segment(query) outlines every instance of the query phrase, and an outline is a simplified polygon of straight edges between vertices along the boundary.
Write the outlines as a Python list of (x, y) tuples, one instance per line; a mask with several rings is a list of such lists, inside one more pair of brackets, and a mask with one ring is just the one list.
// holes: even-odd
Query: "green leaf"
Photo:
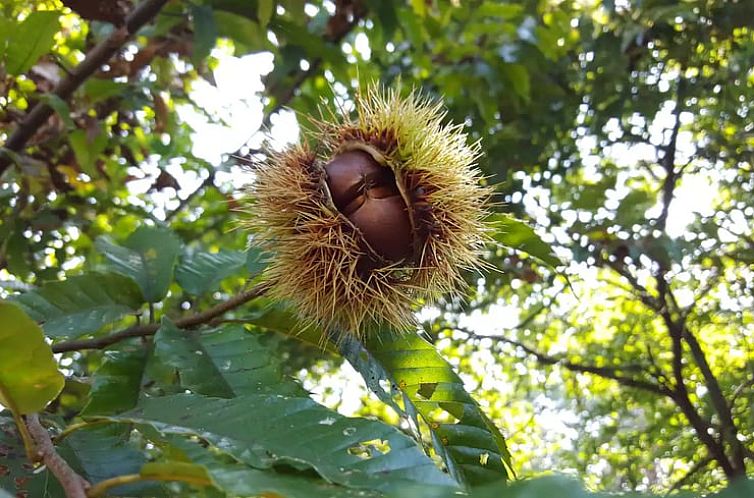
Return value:
[(496, 1), (485, 1), (482, 5), (474, 9), (474, 16), (479, 17), (498, 17), (504, 19), (509, 19), (518, 15), (523, 11), (524, 7), (522, 5), (511, 3), (504, 3)]
[(613, 177), (607, 181), (594, 184), (586, 184), (577, 191), (573, 193), (573, 198), (572, 205), (573, 209), (585, 210), (586, 211), (595, 212), (604, 205), (606, 198), (606, 190), (615, 186), (615, 178)]
[[(77, 430), (65, 438), (60, 449), (60, 454), (90, 482), (94, 483), (117, 476), (138, 473), (146, 461), (146, 457), (142, 452), (129, 442), (130, 428), (123, 426), (108, 425), (90, 427)], [(140, 483), (135, 485), (119, 486), (109, 491), (107, 496), (125, 496), (144, 495), (144, 491), (151, 488), (150, 496), (154, 496), (155, 486)]]
[(199, 252), (184, 256), (176, 269), (176, 280), (188, 294), (199, 295), (217, 288), (223, 279), (239, 272), (246, 264), (247, 254), (239, 251), (221, 250), (217, 253)]
[(503, 72), (510, 83), (515, 93), (525, 101), (528, 101), (530, 97), (530, 89), (531, 85), (530, 80), (529, 73), (525, 66), (521, 64), (505, 64), (503, 67)]
[(276, 28), (276, 35), (285, 39), (288, 44), (296, 46), (302, 49), (305, 53), (307, 57), (314, 59), (321, 58), (334, 64), (338, 64), (342, 62), (345, 57), (339, 47), (325, 41), (322, 37), (309, 32), (305, 29), (301, 29), (300, 25), (294, 23), (276, 19), (275, 24)]
[(147, 479), (166, 481), (180, 481), (189, 483), (200, 486), (211, 486), (213, 483), (205, 468), (199, 465), (183, 462), (151, 462), (143, 465), (139, 472), (142, 478)]
[(9, 74), (18, 75), (25, 73), (33, 66), (40, 57), (51, 49), (54, 43), (54, 36), (60, 29), (59, 17), (61, 12), (53, 11), (33, 11), (21, 23), (15, 26), (8, 38), (8, 44), (5, 52), (6, 62), (6, 69)]
[(364, 376), (370, 390), (380, 390), (379, 381), (387, 380), (392, 387), (391, 392), (375, 392), (384, 399), (398, 391), (402, 394), (407, 416), (411, 416), (413, 410), (425, 421), (430, 430), (435, 451), (442, 457), (451, 476), (462, 485), (476, 485), (513, 477), (510, 467), (510, 456), (503, 436), (464, 388), (463, 382), (448, 363), (431, 344), (414, 334), (400, 336), (388, 334), (383, 334), (369, 341), (365, 349), (354, 336), (343, 337), (338, 343), (345, 358)]
[(754, 496), (754, 479), (749, 478), (747, 479), (739, 479), (734, 481), (725, 489), (717, 494), (711, 496), (718, 498), (746, 498)]
[[(468, 494), (469, 498), (548, 498), (552, 497), (565, 498), (596, 498), (601, 497), (606, 498), (605, 495), (597, 495), (587, 492), (576, 480), (558, 476), (548, 476), (511, 483), (499, 481), (475, 488)], [(420, 493), (423, 498), (453, 498), (455, 496), (442, 490), (429, 490), (429, 492), (416, 488), (406, 488), (397, 493), (388, 496), (407, 498), (415, 493)]]
[(142, 381), (147, 361), (147, 353), (142, 347), (133, 351), (109, 351), (105, 353), (105, 359), (103, 363), (95, 372), (92, 379), (92, 386), (87, 404), (82, 411), (81, 415), (106, 415), (123, 412), (136, 406), (140, 394)]
[(215, 10), (214, 15), (215, 23), (218, 28), (218, 35), (224, 37), (231, 39), (236, 47), (236, 56), (248, 53), (258, 52), (267, 49), (269, 45), (265, 30), (259, 28), (259, 24), (245, 17), (224, 11)]
[(168, 320), (164, 319), (156, 336), (151, 368), (160, 373), (159, 377), (177, 378), (181, 389), (189, 389), (200, 394), (219, 397), (233, 397), (239, 395), (272, 392), (277, 394), (300, 395), (306, 394), (298, 383), (284, 377), (278, 358), (280, 354), (272, 337), (249, 333), (241, 325), (229, 324), (200, 332), (179, 330)]
[(191, 4), (190, 7), (192, 19), (194, 27), (193, 38), (193, 47), (192, 60), (195, 65), (201, 63), (211, 52), (215, 45), (218, 34), (218, 31), (213, 14), (213, 9), (209, 6), (203, 5)]
[(64, 377), (58, 370), (50, 347), (46, 342), (41, 329), (22, 309), (13, 303), (0, 301), (0, 403), (21, 415), (40, 411), (63, 390)]
[(49, 283), (40, 288), (15, 297), (12, 300), (17, 303), (35, 320), (41, 323), (46, 334), (51, 337), (75, 337), (94, 332), (126, 315), (135, 313), (143, 302), (142, 294), (133, 280), (118, 274), (91, 272), (62, 281)]
[(181, 331), (171, 322), (167, 318), (163, 318), (160, 328), (155, 336), (153, 365), (161, 371), (170, 371), (171, 377), (177, 377), (181, 386), (196, 393), (221, 397), (234, 397), (233, 390), (223, 377), (219, 369), (208, 356), (195, 334), (188, 331)]
[(398, 25), (398, 18), (393, 0), (368, 0), (367, 3), (372, 11), (376, 13), (379, 20), (379, 25), (383, 32), (383, 39), (387, 41), (392, 39), (394, 32)]
[(319, 405), (307, 397), (290, 397), (277, 394), (246, 395), (231, 399), (210, 398), (189, 394), (144, 399), (137, 409), (118, 417), (107, 417), (106, 420), (152, 425), (163, 433), (195, 433), (238, 459), (258, 468), (269, 468), (273, 465), (285, 463), (312, 468), (328, 481), (350, 487), (388, 491), (410, 482), (441, 486), (453, 486), (452, 480), (440, 471), (412, 440), (395, 428), (378, 421), (345, 417)]
[(291, 309), (278, 302), (266, 302), (259, 300), (263, 303), (260, 308), (249, 314), (243, 316), (243, 320), (249, 324), (255, 325), (264, 329), (282, 334), (308, 344), (334, 353), (336, 350), (332, 344), (328, 343), (323, 340), (323, 331), (319, 328), (312, 325), (302, 326), (301, 321)]
[(95, 78), (89, 78), (84, 84), (82, 88), (90, 103), (95, 103), (117, 95), (122, 95), (124, 91), (128, 88), (128, 84), (105, 79)]
[(274, 0), (258, 0), (257, 7), (257, 18), (261, 29), (265, 29), (267, 26), (274, 12)]
[(52, 93), (39, 95), (39, 100), (46, 103), (48, 105), (59, 115), (68, 129), (74, 129), (75, 125), (70, 115), (70, 108), (67, 102), (62, 99), (58, 96)]
[(646, 211), (656, 203), (656, 196), (644, 190), (631, 190), (621, 201), (616, 211), (615, 218), (616, 222), (626, 227), (630, 227), (635, 223), (640, 223), (646, 220)]
[(251, 275), (257, 275), (261, 273), (267, 265), (268, 260), (263, 252), (256, 248), (252, 247), (246, 251), (246, 266), (247, 272)]
[(138, 284), (145, 299), (150, 302), (156, 302), (164, 298), (173, 279), (173, 270), (182, 247), (182, 243), (173, 232), (165, 228), (142, 226), (133, 233), (122, 246), (114, 243), (105, 237), (98, 238), (95, 245), (104, 255), (113, 271), (132, 277)]
[(82, 129), (77, 129), (68, 134), (68, 140), (74, 152), (79, 167), (88, 175), (92, 178), (96, 178), (99, 174), (96, 169), (96, 164), (101, 154), (107, 146), (108, 138), (101, 128), (95, 137), (90, 137), (89, 133)]
[(424, 0), (409, 0), (413, 11), (417, 16), (421, 17), (425, 17), (427, 14), (427, 6)]
[(495, 229), (493, 236), (494, 240), (504, 246), (518, 251), (522, 251), (554, 268), (563, 264), (560, 260), (553, 252), (551, 247), (540, 238), (529, 225), (506, 214), (495, 214), (490, 219), (490, 223)]

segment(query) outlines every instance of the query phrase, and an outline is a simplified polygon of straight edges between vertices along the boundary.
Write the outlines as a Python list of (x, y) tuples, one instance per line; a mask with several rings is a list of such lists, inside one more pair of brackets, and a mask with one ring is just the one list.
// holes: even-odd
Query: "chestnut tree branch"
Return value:
[[(106, 336), (88, 339), (66, 341), (51, 345), (53, 352), (58, 353), (94, 349), (102, 349), (121, 341), (135, 337), (147, 337), (155, 334), (160, 326), (157, 322), (140, 325), (136, 325)], [(190, 328), (207, 323), (219, 316), (248, 302), (264, 294), (268, 289), (268, 283), (263, 283), (232, 296), (233, 297), (206, 310), (182, 318), (175, 321), (175, 325), (179, 328)]]
[[(343, 40), (367, 13), (366, 7), (361, 0), (337, 0), (336, 5), (336, 11), (328, 20), (323, 38), (328, 42), (337, 45)], [(267, 95), (275, 97), (275, 104), (263, 115), (262, 128), (269, 128), (271, 116), (286, 107), (294, 97), (299, 88), (305, 83), (307, 79), (318, 72), (323, 62), (323, 57), (318, 57), (309, 61), (309, 67), (305, 70), (299, 69), (289, 76), (293, 79), (287, 84), (274, 84), (266, 90)]]
[(613, 367), (609, 366), (600, 366), (575, 363), (562, 358), (545, 354), (534, 349), (518, 341), (501, 336), (481, 335), (465, 329), (454, 328), (476, 339), (487, 339), (512, 345), (523, 350), (527, 354), (534, 357), (540, 364), (551, 366), (556, 365), (574, 372), (595, 374), (600, 377), (613, 380), (624, 386), (644, 390), (665, 397), (673, 397), (670, 389), (663, 385), (627, 376), (622, 373), (628, 370), (636, 370), (635, 365)]
[(672, 396), (674, 400), (694, 429), (702, 443), (706, 446), (711, 455), (717, 462), (728, 477), (735, 477), (735, 471), (725, 452), (725, 448), (713, 435), (713, 429), (709, 421), (703, 418), (691, 401), (685, 383), (683, 368), (683, 332), (676, 322), (672, 321), (669, 311), (665, 310), (662, 315), (671, 337), (672, 343), (672, 358), (673, 374), (675, 383)]
[(41, 424), (37, 414), (31, 414), (26, 416), (26, 424), (35, 444), (37, 453), (39, 457), (44, 464), (57, 479), (61, 485), (65, 493), (67, 498), (87, 498), (87, 490), (91, 485), (74, 470), (70, 466), (56, 451), (51, 439), (49, 433)]
[[(63, 100), (68, 100), (74, 91), (78, 88), (104, 64), (143, 26), (155, 17), (168, 0), (145, 0), (136, 6), (132, 12), (127, 16), (123, 25), (117, 28), (104, 40), (90, 50), (84, 60), (71, 71), (69, 75), (54, 87), (52, 94)], [(38, 101), (21, 122), (5, 143), (4, 148), (12, 152), (20, 152), (39, 129), (55, 111), (44, 101)], [(0, 154), (0, 178), (10, 165), (12, 161), (11, 154)]]
[(662, 212), (656, 220), (656, 225), (659, 230), (664, 231), (666, 227), (669, 212), (669, 208), (673, 198), (678, 179), (681, 175), (681, 171), (675, 169), (675, 163), (677, 147), (677, 139), (680, 127), (680, 115), (683, 109), (684, 105), (686, 86), (686, 80), (680, 77), (678, 83), (675, 102), (674, 115), (675, 122), (671, 132), (669, 143), (664, 148), (664, 155), (662, 159), (661, 164), (665, 172), (665, 178), (662, 187)]
[(724, 395), (718, 380), (712, 371), (706, 356), (697, 338), (688, 328), (684, 327), (682, 331), (682, 336), (690, 350), (695, 362), (701, 371), (714, 408), (720, 418), (721, 430), (723, 436), (729, 443), (733, 451), (733, 463), (736, 471), (742, 475), (746, 473), (745, 454), (743, 444), (738, 438), (739, 431), (733, 417), (731, 407)]

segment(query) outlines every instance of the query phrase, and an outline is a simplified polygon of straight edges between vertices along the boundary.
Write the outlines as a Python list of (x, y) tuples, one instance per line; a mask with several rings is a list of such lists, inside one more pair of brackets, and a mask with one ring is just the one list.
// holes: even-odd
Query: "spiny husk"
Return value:
[[(469, 145), (460, 125), (443, 124), (445, 114), (441, 106), (413, 92), (403, 99), (398, 89), (384, 90), (375, 85), (356, 99), (357, 117), (330, 115), (327, 119), (313, 120), (315, 130), (305, 143), (271, 155), (268, 160), (254, 169), (256, 177), (248, 192), (248, 217), (243, 223), (254, 232), (253, 243), (270, 252), (271, 260), (264, 276), (272, 282), (272, 296), (292, 302), (304, 320), (332, 331), (349, 332), (361, 335), (384, 324), (403, 331), (414, 324), (411, 304), (418, 298), (430, 303), (442, 294), (456, 291), (463, 283), (460, 271), (478, 268), (480, 251), (486, 235), (483, 221), (490, 189), (481, 185), (481, 176), (474, 163), (478, 153), (478, 144)], [(416, 243), (414, 260), (385, 265), (372, 271), (367, 278), (357, 272), (357, 265), (366, 253), (360, 231), (334, 207), (327, 187), (324, 166), (336, 154), (355, 148), (372, 150), (395, 173), (398, 186), (411, 211)]]

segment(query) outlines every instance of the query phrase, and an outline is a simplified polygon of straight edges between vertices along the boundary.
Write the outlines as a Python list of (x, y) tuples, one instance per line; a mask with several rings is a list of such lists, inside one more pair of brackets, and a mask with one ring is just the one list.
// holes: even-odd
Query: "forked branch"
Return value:
[[(115, 29), (107, 38), (95, 46), (87, 54), (84, 60), (69, 73), (67, 77), (60, 81), (50, 93), (65, 101), (90, 77), (104, 64), (143, 26), (156, 16), (168, 0), (145, 0), (136, 6), (126, 19), (124, 25)], [(29, 112), (4, 144), (4, 148), (14, 152), (20, 152), (37, 131), (55, 111), (46, 102), (40, 100)], [(0, 154), (0, 178), (12, 161), (9, 154)]]

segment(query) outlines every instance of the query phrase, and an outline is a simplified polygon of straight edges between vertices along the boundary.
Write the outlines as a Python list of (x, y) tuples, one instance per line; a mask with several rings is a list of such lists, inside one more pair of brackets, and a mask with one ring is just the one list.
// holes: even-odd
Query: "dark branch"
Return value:
[(629, 370), (635, 370), (637, 365), (615, 367), (588, 365), (571, 362), (566, 359), (544, 354), (518, 341), (499, 336), (481, 335), (465, 329), (455, 328), (475, 339), (487, 339), (512, 345), (521, 349), (529, 355), (534, 357), (538, 362), (544, 365), (556, 365), (571, 371), (582, 373), (588, 373), (613, 380), (624, 386), (648, 391), (661, 396), (670, 397), (672, 393), (666, 386), (626, 376), (620, 373)]
[[(146, 0), (138, 4), (126, 19), (123, 26), (115, 29), (110, 36), (95, 46), (81, 63), (72, 70), (69, 75), (55, 86), (52, 93), (63, 100), (68, 100), (73, 93), (77, 89), (118, 51), (125, 44), (127, 40), (156, 15), (168, 0)], [(24, 118), (3, 147), (13, 152), (20, 152), (37, 131), (48, 119), (54, 112), (50, 106), (40, 100)], [(11, 163), (11, 158), (9, 154), (1, 154), (0, 159), (0, 178)]]
[(26, 416), (26, 424), (36, 446), (35, 450), (44, 464), (57, 479), (61, 485), (65, 493), (67, 498), (87, 498), (86, 490), (91, 486), (85, 479), (73, 470), (70, 466), (56, 451), (48, 432), (41, 424), (37, 414), (31, 414)]
[(634, 293), (645, 306), (652, 310), (657, 311), (661, 311), (661, 305), (650, 293), (646, 288), (640, 284), (635, 276), (630, 273), (626, 267), (622, 265), (620, 261), (608, 261), (607, 265), (617, 273), (629, 282)]
[(683, 77), (679, 77), (678, 85), (676, 95), (674, 114), (675, 121), (671, 132), (671, 136), (668, 144), (664, 149), (664, 154), (661, 163), (665, 172), (665, 177), (662, 188), (662, 210), (660, 215), (656, 221), (656, 226), (659, 230), (664, 231), (666, 226), (669, 212), (669, 208), (673, 198), (674, 192), (681, 171), (676, 171), (675, 164), (677, 145), (677, 140), (680, 127), (680, 115), (684, 106), (686, 83)]
[(728, 442), (733, 450), (733, 464), (739, 475), (744, 475), (746, 470), (744, 448), (738, 437), (739, 432), (734, 420), (730, 406), (723, 393), (720, 385), (712, 370), (704, 352), (696, 337), (688, 328), (683, 327), (683, 338), (688, 345), (692, 355), (703, 376), (714, 408), (720, 418), (721, 430), (722, 435)]
[(691, 402), (684, 380), (683, 367), (683, 355), (682, 330), (671, 318), (669, 312), (665, 310), (662, 315), (671, 337), (672, 343), (672, 357), (673, 372), (675, 384), (672, 397), (691, 424), (700, 439), (728, 477), (734, 477), (736, 474), (725, 452), (724, 446), (713, 437), (711, 424), (702, 417)]
[[(135, 337), (147, 337), (155, 334), (159, 328), (159, 324), (155, 323), (136, 325), (106, 336), (90, 339), (75, 340), (62, 342), (52, 345), (53, 352), (58, 353), (91, 349), (102, 349), (121, 341)], [(179, 328), (190, 328), (210, 322), (215, 318), (252, 300), (264, 294), (268, 288), (268, 284), (261, 284), (246, 290), (219, 304), (205, 311), (176, 320), (175, 325)]]

